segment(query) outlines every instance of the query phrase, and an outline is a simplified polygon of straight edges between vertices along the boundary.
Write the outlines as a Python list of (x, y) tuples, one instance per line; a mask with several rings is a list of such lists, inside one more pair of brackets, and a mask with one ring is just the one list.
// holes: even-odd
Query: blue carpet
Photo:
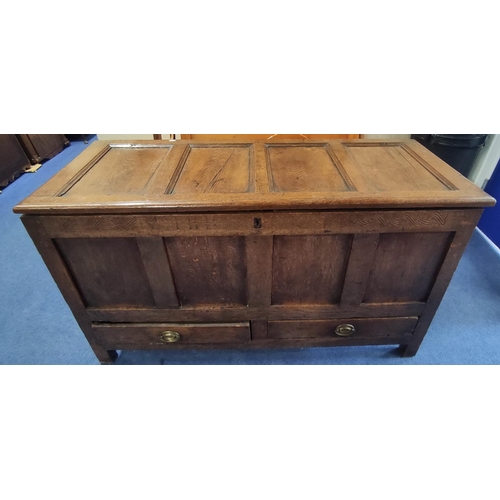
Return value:
[[(480, 231), (476, 230), (439, 309), (417, 355), (413, 358), (400, 358), (391, 346), (256, 350), (180, 351), (123, 351), (116, 364), (368, 364), (500, 364), (500, 251)], [(0, 364), (99, 364), (17, 215), (12, 213), (12, 208), (45, 182), (88, 146), (82, 142), (73, 141), (71, 145), (49, 161), (35, 174), (24, 174), (0, 193)]]

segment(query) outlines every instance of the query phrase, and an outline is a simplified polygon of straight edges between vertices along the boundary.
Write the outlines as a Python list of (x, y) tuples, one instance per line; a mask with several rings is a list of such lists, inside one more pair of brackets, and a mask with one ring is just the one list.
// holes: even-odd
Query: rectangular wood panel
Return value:
[(400, 144), (359, 144), (355, 142), (345, 144), (349, 153), (354, 160), (358, 172), (362, 177), (368, 190), (373, 192), (402, 191), (448, 191), (454, 188), (452, 184), (443, 179), (435, 172), (428, 169), (426, 163), (415, 154)]
[(247, 281), (245, 261), (245, 237), (175, 237), (164, 239), (172, 269), (175, 285), (182, 306), (210, 305), (247, 305)]
[(309, 145), (291, 144), (289, 145), (267, 145), (268, 167), (271, 187), (271, 191), (280, 192), (308, 192), (347, 191), (351, 190), (341, 169), (340, 165), (336, 164), (325, 144), (313, 144)]
[(363, 302), (367, 303), (388, 302), (426, 301), (452, 240), (454, 233), (448, 232), (444, 233), (423, 233), (381, 234), (376, 256)]
[(160, 164), (168, 154), (171, 147), (167, 146), (159, 148), (112, 148), (79, 179), (75, 180), (62, 195), (69, 198), (90, 195), (111, 195), (118, 192), (124, 194), (139, 194), (143, 193), (149, 181)]
[(253, 179), (251, 179), (252, 167), (250, 163), (250, 146), (228, 145), (221, 145), (213, 146), (207, 145), (205, 146), (190, 146), (185, 157), (181, 161), (167, 190), (168, 194), (205, 193), (245, 193), (253, 189)]
[(274, 236), (273, 264), (272, 304), (335, 304), (339, 302), (342, 290), (351, 240), (351, 235), (314, 235), (310, 236)]
[(133, 306), (138, 307), (145, 306), (154, 307), (155, 303), (136, 240), (132, 238), (100, 238), (96, 239), (78, 238), (71, 239), (56, 239), (55, 242), (87, 307), (106, 307), (113, 306), (117, 307)]

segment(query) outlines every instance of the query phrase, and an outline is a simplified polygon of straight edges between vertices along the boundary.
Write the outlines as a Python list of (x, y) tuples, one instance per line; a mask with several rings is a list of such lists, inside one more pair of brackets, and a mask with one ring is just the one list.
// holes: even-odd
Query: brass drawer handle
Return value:
[(345, 337), (352, 335), (356, 331), (354, 326), (350, 324), (343, 324), (336, 327), (335, 332), (337, 335)]
[(179, 341), (181, 336), (178, 332), (172, 331), (164, 331), (159, 336), (161, 341), (167, 343), (171, 343)]

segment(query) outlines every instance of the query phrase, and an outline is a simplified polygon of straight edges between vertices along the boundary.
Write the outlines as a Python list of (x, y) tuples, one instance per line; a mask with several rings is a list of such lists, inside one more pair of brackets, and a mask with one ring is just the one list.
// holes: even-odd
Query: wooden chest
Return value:
[(415, 141), (406, 142), (289, 140), (250, 143), (176, 141), (96, 142), (41, 188), (15, 208), (87, 338), (102, 364), (112, 362), (119, 349), (150, 349), (280, 347), (399, 344), (403, 355), (415, 356), (484, 206), (494, 205), (494, 200)]

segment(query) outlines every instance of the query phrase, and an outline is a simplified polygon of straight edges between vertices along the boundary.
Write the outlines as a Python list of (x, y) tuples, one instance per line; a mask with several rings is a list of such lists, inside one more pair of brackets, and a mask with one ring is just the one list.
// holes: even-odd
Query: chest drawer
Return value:
[(222, 344), (244, 343), (250, 341), (250, 327), (249, 322), (235, 323), (189, 324), (162, 323), (152, 324), (94, 324), (93, 330), (100, 345), (106, 348), (121, 349), (162, 348), (175, 345)]
[(326, 339), (347, 337), (352, 338), (397, 338), (411, 336), (418, 319), (417, 317), (393, 317), (391, 318), (355, 318), (328, 320), (282, 321), (270, 321), (268, 324), (268, 338), (275, 339)]

